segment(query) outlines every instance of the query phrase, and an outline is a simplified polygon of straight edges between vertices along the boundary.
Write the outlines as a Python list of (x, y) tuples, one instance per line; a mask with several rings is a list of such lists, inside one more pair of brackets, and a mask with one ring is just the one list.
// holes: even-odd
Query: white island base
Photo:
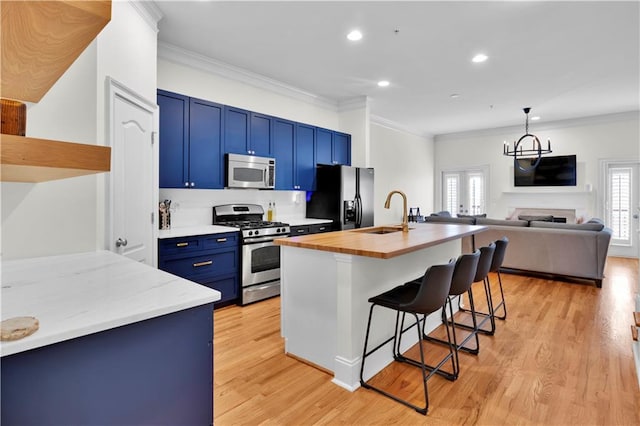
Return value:
[[(364, 340), (370, 305), (369, 298), (422, 275), (430, 265), (446, 263), (461, 254), (461, 243), (460, 238), (388, 259), (384, 259), (287, 246), (281, 246), (281, 328), (285, 343), (285, 352), (334, 373), (334, 383), (350, 391), (356, 390), (360, 385), (359, 377)], [(377, 306), (372, 323), (369, 347), (373, 347), (393, 335), (395, 312)], [(370, 378), (393, 361), (390, 341), (387, 349), (382, 349), (369, 357), (364, 374), (365, 379)], [(428, 317), (425, 326), (425, 332), (430, 332), (441, 324), (441, 312), (437, 311)], [(417, 343), (417, 334), (413, 328), (403, 336), (402, 352)]]

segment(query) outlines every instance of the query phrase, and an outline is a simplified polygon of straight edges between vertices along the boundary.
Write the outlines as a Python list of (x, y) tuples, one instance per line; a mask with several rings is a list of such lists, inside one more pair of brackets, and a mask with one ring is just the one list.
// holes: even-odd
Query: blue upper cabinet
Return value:
[(164, 188), (190, 188), (213, 189), (223, 188), (223, 159), (221, 149), (223, 106), (218, 104), (188, 97), (165, 91), (158, 90), (157, 101), (160, 108), (159, 171), (159, 187)]
[(347, 134), (320, 128), (316, 129), (316, 164), (341, 165), (351, 165), (351, 137)]
[(224, 153), (231, 153), (262, 156), (271, 156), (271, 151), (272, 117), (262, 114), (256, 113), (233, 107), (224, 106), (224, 135), (225, 139), (224, 148)]
[(272, 151), (271, 145), (272, 125), (272, 117), (257, 113), (252, 112), (250, 118), (250, 143), (248, 147), (248, 151), (251, 151), (252, 155), (263, 156), (270, 156)]
[(272, 153), (276, 160), (276, 172), (275, 189), (286, 190), (290, 190), (294, 189), (294, 154), (295, 132), (296, 124), (290, 121), (277, 118), (273, 118), (273, 149)]
[(333, 160), (335, 164), (346, 165), (351, 165), (351, 136), (347, 134), (338, 132), (333, 132), (333, 137), (332, 141), (333, 149)]
[(296, 127), (295, 152), (294, 171), (294, 190), (313, 190), (315, 181), (315, 168), (316, 164), (315, 157), (315, 145), (316, 131), (315, 127), (298, 123)]
[(224, 153), (248, 154), (252, 154), (250, 147), (250, 120), (251, 112), (234, 107), (224, 106)]
[(184, 188), (186, 183), (188, 187), (189, 177), (188, 173), (189, 165), (189, 98), (184, 96), (164, 91), (158, 89), (157, 98), (160, 112), (159, 125), (159, 186), (163, 188)]
[(223, 174), (224, 166), (224, 160), (222, 150), (222, 128), (223, 106), (210, 102), (191, 98), (190, 103), (189, 132), (189, 177), (190, 187), (212, 189), (223, 188), (224, 184)]

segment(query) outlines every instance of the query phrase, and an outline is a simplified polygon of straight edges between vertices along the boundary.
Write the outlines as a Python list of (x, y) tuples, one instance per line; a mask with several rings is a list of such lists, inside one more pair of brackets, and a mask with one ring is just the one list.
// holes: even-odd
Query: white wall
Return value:
[[(502, 155), (504, 140), (513, 144), (524, 132), (524, 126), (439, 136), (435, 138), (435, 167), (438, 183), (441, 171), (459, 168), (469, 168), (488, 165), (490, 170), (487, 212), (490, 217), (502, 218), (508, 216), (514, 207), (576, 208), (578, 216), (592, 217), (599, 215), (598, 206), (603, 192), (599, 185), (599, 159), (640, 159), (640, 145), (638, 112), (631, 112), (550, 123), (535, 123), (530, 125), (530, 131), (544, 141), (550, 138), (554, 155), (577, 155), (577, 187), (517, 188), (513, 187), (513, 158)], [(441, 189), (438, 184), (435, 210), (439, 210), (441, 205)], [(593, 189), (587, 192), (587, 184)]]
[(434, 143), (431, 139), (388, 128), (378, 124), (372, 124), (370, 129), (371, 135), (371, 165), (375, 170), (375, 207), (374, 216), (376, 225), (398, 223), (402, 220), (402, 200), (400, 196), (394, 194), (390, 210), (384, 209), (384, 203), (389, 192), (393, 190), (402, 190), (408, 197), (408, 207), (419, 207), (422, 214), (427, 214), (433, 210), (434, 194)]
[[(27, 105), (27, 136), (90, 144), (104, 144), (104, 78), (107, 74), (155, 100), (155, 32), (135, 16), (137, 12), (129, 2), (113, 2), (111, 20), (99, 35), (78, 58), (38, 104)], [(2, 182), (2, 257), (10, 259), (90, 251), (100, 247), (99, 235), (103, 234), (104, 187), (102, 183), (108, 173), (34, 184)]]

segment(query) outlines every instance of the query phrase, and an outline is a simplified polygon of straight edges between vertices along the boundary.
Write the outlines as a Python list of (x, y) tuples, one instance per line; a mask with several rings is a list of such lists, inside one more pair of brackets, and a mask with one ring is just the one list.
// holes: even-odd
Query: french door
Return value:
[(477, 169), (460, 170), (442, 171), (442, 205), (441, 209), (457, 215), (474, 215), (481, 214), (486, 212), (487, 177), (488, 171), (482, 167)]
[(606, 226), (612, 229), (613, 233), (608, 255), (626, 257), (638, 257), (639, 253), (638, 244), (638, 224), (640, 212), (640, 204), (638, 183), (640, 178), (639, 172), (640, 166), (638, 162), (612, 161), (605, 161), (603, 169), (604, 184), (604, 218)]

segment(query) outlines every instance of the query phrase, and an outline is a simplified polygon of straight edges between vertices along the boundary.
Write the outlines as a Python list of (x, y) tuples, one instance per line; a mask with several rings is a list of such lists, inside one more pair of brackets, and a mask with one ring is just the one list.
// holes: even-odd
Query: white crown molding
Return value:
[(410, 134), (419, 137), (429, 139), (433, 139), (434, 135), (429, 133), (421, 132), (415, 129), (410, 128), (398, 123), (384, 118), (376, 115), (370, 115), (370, 121), (371, 123), (397, 131)]
[(366, 95), (364, 96), (359, 96), (343, 100), (338, 103), (338, 112), (342, 112), (361, 109), (365, 109), (369, 107), (370, 104), (369, 99)]
[[(593, 124), (600, 124), (633, 119), (640, 119), (640, 111), (630, 111), (592, 116), (581, 117), (562, 120), (551, 121), (546, 123), (535, 123), (535, 132), (563, 128), (588, 125)], [(523, 125), (510, 126), (454, 133), (435, 135), (435, 141), (441, 141), (452, 140), (471, 137), (477, 137), (503, 135), (507, 133), (523, 133), (524, 129)]]
[(264, 76), (230, 64), (219, 61), (165, 42), (158, 42), (158, 56), (167, 60), (194, 68), (232, 80), (238, 81), (250, 85), (327, 109), (334, 111), (338, 111), (338, 102), (303, 90), (274, 79), (269, 78)]
[(164, 16), (161, 11), (158, 7), (153, 0), (129, 0), (129, 2), (140, 16), (144, 19), (147, 24), (157, 33), (159, 32), (158, 23), (162, 18)]

